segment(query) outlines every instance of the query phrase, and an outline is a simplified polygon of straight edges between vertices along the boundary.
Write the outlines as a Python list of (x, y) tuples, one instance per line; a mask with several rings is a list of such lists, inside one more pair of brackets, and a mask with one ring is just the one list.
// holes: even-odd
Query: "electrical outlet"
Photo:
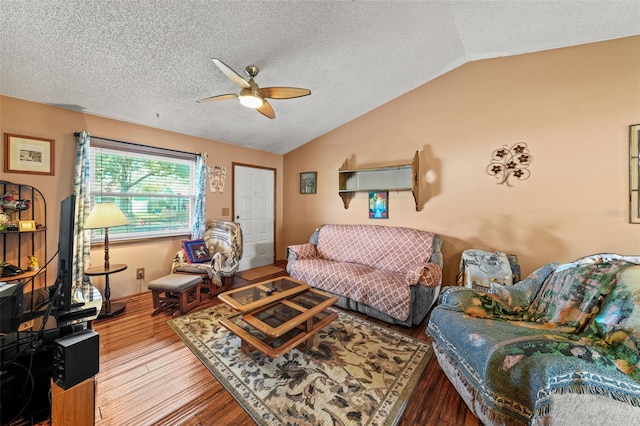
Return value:
[(145, 268), (137, 268), (136, 273), (136, 278), (139, 279), (144, 279), (145, 275)]

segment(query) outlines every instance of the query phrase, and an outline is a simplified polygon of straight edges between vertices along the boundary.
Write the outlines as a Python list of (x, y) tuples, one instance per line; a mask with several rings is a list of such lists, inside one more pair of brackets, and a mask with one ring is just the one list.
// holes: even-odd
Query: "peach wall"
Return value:
[[(0, 179), (31, 185), (42, 191), (47, 202), (48, 255), (52, 256), (57, 251), (59, 206), (62, 199), (72, 193), (76, 147), (74, 132), (85, 130), (96, 136), (153, 146), (176, 149), (189, 152), (209, 152), (208, 164), (227, 167), (227, 181), (224, 193), (207, 193), (206, 210), (207, 219), (231, 220), (231, 216), (222, 216), (222, 208), (229, 208), (232, 212), (232, 162), (276, 169), (276, 254), (285, 251), (278, 248), (283, 239), (282, 191), (283, 185), (283, 156), (231, 145), (201, 138), (155, 129), (13, 98), (0, 96), (0, 133), (9, 133), (55, 139), (55, 177), (1, 172)], [(110, 243), (110, 258), (113, 263), (126, 263), (129, 267), (126, 271), (110, 276), (113, 299), (145, 291), (148, 282), (169, 272), (171, 261), (179, 247), (179, 241), (185, 237), (174, 237), (132, 242)], [(103, 245), (92, 247), (92, 265), (101, 262), (103, 257)], [(146, 267), (146, 279), (140, 283), (134, 276), (137, 267)], [(48, 276), (48, 283), (52, 284), (55, 278), (55, 261), (54, 266)], [(103, 289), (102, 277), (91, 279), (97, 287)], [(0, 162), (4, 165), (4, 149), (1, 149)]]
[[(285, 180), (284, 197), (285, 245), (306, 242), (314, 229), (322, 223), (365, 223), (413, 227), (439, 233), (444, 237), (445, 281), (450, 284), (455, 279), (462, 250), (469, 248), (507, 251), (518, 255), (525, 275), (549, 261), (566, 262), (585, 255), (602, 252), (640, 255), (640, 225), (628, 224), (628, 125), (640, 123), (640, 36), (529, 54), (468, 63), (285, 155), (284, 160)], [(338, 195), (338, 170), (348, 157), (354, 166), (365, 167), (409, 162), (415, 151), (419, 151), (422, 183), (421, 211), (416, 212), (409, 192), (389, 193), (389, 220), (369, 220), (367, 214), (367, 193), (358, 193), (346, 211)], [(529, 180), (514, 182), (512, 187), (501, 185), (485, 171), (495, 148), (526, 141), (534, 158)], [(317, 195), (298, 194), (298, 173), (318, 171)]]
[[(469, 247), (512, 252), (519, 256), (525, 275), (548, 261), (569, 261), (583, 255), (600, 252), (640, 254), (640, 226), (628, 224), (628, 125), (640, 122), (640, 36), (512, 57), (470, 62), (283, 156), (150, 128), (12, 98), (0, 96), (0, 131), (56, 139), (56, 177), (1, 173), (0, 179), (33, 185), (43, 191), (48, 203), (48, 254), (56, 253), (58, 202), (71, 193), (75, 152), (74, 132), (84, 130), (103, 137), (194, 152), (207, 149), (211, 164), (225, 166), (229, 172), (226, 192), (207, 195), (207, 217), (223, 219), (220, 209), (231, 206), (231, 162), (276, 168), (276, 259), (284, 259), (286, 245), (306, 241), (314, 228), (323, 223), (371, 223), (413, 227), (438, 232), (444, 237), (445, 279), (450, 283), (456, 274), (461, 252)], [(420, 151), (422, 183), (421, 211), (416, 212), (410, 192), (390, 193), (390, 219), (368, 220), (366, 193), (357, 194), (346, 211), (337, 193), (339, 168), (347, 158), (357, 167), (407, 163), (416, 151)], [(113, 299), (146, 290), (146, 282), (166, 273), (181, 238), (112, 244), (111, 257), (114, 262), (128, 263), (130, 269), (111, 277)], [(494, 148), (526, 141), (534, 158), (529, 179), (506, 187), (484, 172)], [(298, 173), (318, 170), (318, 189), (315, 195), (298, 194)], [(139, 284), (134, 276), (136, 267), (147, 268), (147, 281)], [(102, 246), (92, 249), (92, 262), (99, 262), (102, 256)], [(4, 162), (4, 150), (0, 152), (0, 161)]]

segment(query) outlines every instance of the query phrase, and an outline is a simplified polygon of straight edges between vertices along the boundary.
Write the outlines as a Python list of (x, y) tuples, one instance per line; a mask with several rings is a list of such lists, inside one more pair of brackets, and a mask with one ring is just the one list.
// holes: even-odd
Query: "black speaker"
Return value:
[(53, 361), (53, 378), (55, 383), (64, 389), (68, 389), (98, 373), (99, 369), (99, 335), (92, 330), (86, 329), (58, 339), (54, 340)]

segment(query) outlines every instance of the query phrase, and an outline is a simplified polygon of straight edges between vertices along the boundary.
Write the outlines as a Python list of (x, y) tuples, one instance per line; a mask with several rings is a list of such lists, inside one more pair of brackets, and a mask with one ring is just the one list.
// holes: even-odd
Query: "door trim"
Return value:
[(236, 219), (235, 208), (235, 180), (236, 168), (237, 166), (242, 167), (274, 171), (273, 172), (274, 179), (273, 182), (274, 187), (273, 190), (273, 246), (273, 255), (272, 264), (275, 263), (277, 257), (276, 252), (277, 243), (276, 238), (277, 196), (277, 169), (275, 168), (245, 163), (232, 162), (232, 175), (231, 180), (232, 184), (231, 215), (232, 220), (234, 223)]

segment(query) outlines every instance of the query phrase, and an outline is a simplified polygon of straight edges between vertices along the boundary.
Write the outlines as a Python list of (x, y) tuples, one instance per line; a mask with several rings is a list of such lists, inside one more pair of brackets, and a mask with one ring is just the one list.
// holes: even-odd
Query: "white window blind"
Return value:
[[(195, 154), (140, 145), (92, 137), (90, 144), (90, 189), (91, 207), (100, 202), (116, 202), (130, 223), (124, 226), (109, 228), (109, 238), (113, 241), (190, 234), (192, 215), (195, 199)], [(102, 241), (104, 237), (104, 229), (92, 230), (92, 241)]]

